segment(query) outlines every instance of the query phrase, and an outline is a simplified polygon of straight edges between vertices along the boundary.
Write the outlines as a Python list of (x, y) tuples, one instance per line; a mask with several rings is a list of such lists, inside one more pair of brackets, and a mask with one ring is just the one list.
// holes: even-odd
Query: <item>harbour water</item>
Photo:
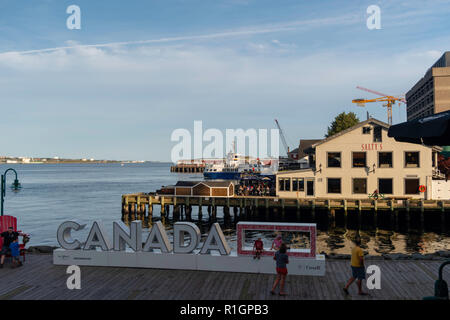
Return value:
[[(163, 185), (173, 184), (180, 180), (202, 180), (202, 174), (182, 174), (170, 173), (170, 164), (156, 163), (112, 164), (88, 164), (0, 164), (1, 173), (10, 167), (17, 170), (22, 187), (18, 193), (7, 187), (5, 202), (5, 213), (18, 217), (20, 230), (31, 234), (31, 242), (27, 245), (57, 245), (56, 230), (60, 223), (69, 220), (74, 220), (87, 225), (86, 229), (76, 234), (81, 240), (85, 239), (90, 225), (95, 220), (101, 220), (108, 232), (112, 235), (112, 223), (121, 219), (121, 194), (155, 191)], [(378, 255), (384, 253), (429, 253), (450, 248), (450, 232), (443, 230), (439, 225), (427, 223), (424, 230), (412, 229), (408, 230), (402, 229), (395, 231), (388, 226), (375, 228), (365, 227), (359, 230), (364, 248), (369, 254)], [(346, 227), (339, 223), (331, 227), (326, 223), (318, 221), (318, 240), (317, 247), (319, 252), (348, 254), (352, 245), (351, 240), (357, 230), (350, 223)], [(234, 220), (225, 218), (219, 211), (217, 219), (232, 247), (236, 240)], [(203, 233), (207, 232), (211, 222), (205, 212), (200, 222), (194, 210), (192, 217)], [(173, 221), (167, 219), (164, 223), (170, 234)], [(8, 186), (13, 182), (14, 175), (9, 173), (7, 179)], [(264, 221), (264, 215), (251, 218), (255, 221)], [(154, 218), (159, 220), (159, 215), (155, 211)], [(288, 214), (287, 221), (294, 221)], [(265, 242), (270, 244), (270, 239), (265, 238)], [(266, 235), (253, 234), (254, 237)]]

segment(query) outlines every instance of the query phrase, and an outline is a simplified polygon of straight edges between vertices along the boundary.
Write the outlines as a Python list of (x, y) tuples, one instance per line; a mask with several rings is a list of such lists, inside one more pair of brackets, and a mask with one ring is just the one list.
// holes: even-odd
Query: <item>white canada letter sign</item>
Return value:
[[(202, 243), (200, 229), (192, 222), (175, 222), (173, 229), (173, 243), (171, 243), (164, 227), (161, 222), (154, 223), (148, 235), (143, 239), (142, 222), (138, 220), (131, 222), (129, 227), (122, 222), (114, 222), (112, 238), (109, 237), (101, 223), (97, 221), (93, 223), (86, 239), (82, 241), (72, 235), (77, 231), (81, 230), (86, 226), (73, 221), (68, 221), (61, 224), (57, 231), (57, 240), (61, 248), (54, 250), (53, 257), (54, 264), (61, 265), (78, 265), (122, 267), (153, 268), (241, 272), (264, 273), (275, 273), (275, 265), (272, 257), (274, 253), (268, 247), (261, 259), (255, 259), (247, 254), (240, 254), (236, 251), (232, 251), (218, 223), (213, 223), (206, 238)], [(307, 258), (301, 257), (293, 250), (287, 253), (291, 256), (289, 267), (290, 274), (319, 275), (325, 275), (325, 259), (323, 255), (314, 255)], [(239, 222), (237, 228), (259, 228), (263, 226), (263, 230), (267, 230), (267, 225), (273, 226), (273, 230), (283, 230), (303, 228), (313, 230), (311, 239), (315, 242), (315, 225), (307, 224), (295, 224)], [(315, 244), (311, 247), (315, 249)]]

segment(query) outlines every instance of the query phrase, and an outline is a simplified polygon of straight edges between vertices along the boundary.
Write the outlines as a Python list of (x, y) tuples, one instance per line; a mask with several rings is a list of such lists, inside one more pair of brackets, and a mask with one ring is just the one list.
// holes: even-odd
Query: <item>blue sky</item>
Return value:
[[(371, 104), (361, 109), (350, 103), (353, 98), (376, 96), (354, 89), (358, 85), (390, 94), (405, 94), (443, 52), (450, 49), (450, 1), (356, 1), (176, 0), (143, 1), (61, 0), (0, 0), (0, 124), (3, 134), (0, 140), (0, 155), (81, 157), (116, 159), (168, 160), (174, 143), (169, 140), (172, 130), (179, 128), (193, 129), (193, 120), (203, 120), (203, 128), (268, 128), (275, 128), (274, 117), (279, 120), (292, 147), (302, 138), (322, 138), (332, 118), (342, 111), (354, 111), (364, 121), (367, 111), (376, 118), (386, 121), (386, 111), (381, 105)], [(73, 3), (81, 7), (81, 30), (67, 30), (66, 25), (66, 8)], [(368, 30), (366, 26), (366, 8), (373, 3), (381, 8), (381, 30)], [(406, 113), (404, 106), (393, 109), (394, 123), (405, 121)]]

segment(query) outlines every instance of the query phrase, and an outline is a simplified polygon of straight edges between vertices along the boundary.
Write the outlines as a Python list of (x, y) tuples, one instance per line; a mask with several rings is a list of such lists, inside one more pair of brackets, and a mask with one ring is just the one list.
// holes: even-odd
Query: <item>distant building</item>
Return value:
[(307, 153), (305, 151), (310, 148), (313, 144), (318, 142), (322, 140), (320, 139), (301, 139), (299, 143), (299, 147), (293, 150), (288, 153), (288, 157), (292, 160), (296, 161), (299, 165), (300, 170), (301, 169), (310, 167), (309, 162), (309, 157)]
[(450, 51), (446, 51), (426, 73), (423, 78), (418, 81), (406, 94), (407, 106), (407, 120), (409, 121), (445, 111), (450, 110)]
[[(436, 184), (446, 177), (438, 169), (438, 154), (443, 148), (399, 142), (387, 135), (389, 125), (376, 119), (371, 118), (332, 136), (318, 141), (305, 150), (308, 154), (310, 167), (303, 169), (277, 172), (277, 196), (284, 198), (341, 198), (365, 199), (376, 190), (387, 197), (401, 199), (412, 198), (431, 199), (436, 188)], [(425, 192), (421, 192), (420, 186), (425, 186)]]

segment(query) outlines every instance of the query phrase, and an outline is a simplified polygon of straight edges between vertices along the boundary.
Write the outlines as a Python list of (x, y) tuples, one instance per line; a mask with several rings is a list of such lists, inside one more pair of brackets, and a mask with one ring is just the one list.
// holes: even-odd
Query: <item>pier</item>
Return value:
[(122, 195), (122, 221), (127, 222), (137, 220), (151, 223), (156, 206), (160, 217), (169, 217), (172, 213), (172, 218), (176, 220), (183, 216), (183, 212), (188, 221), (191, 217), (193, 206), (198, 208), (199, 216), (203, 214), (204, 207), (206, 207), (207, 213), (211, 218), (216, 218), (218, 208), (222, 208), (224, 215), (245, 215), (247, 218), (257, 214), (265, 214), (267, 219), (278, 219), (283, 218), (288, 214), (296, 214), (296, 220), (316, 221), (317, 217), (325, 215), (332, 224), (338, 216), (346, 220), (350, 214), (357, 217), (359, 223), (364, 219), (370, 218), (376, 226), (380, 215), (389, 216), (393, 224), (398, 225), (400, 214), (404, 216), (407, 226), (413, 218), (422, 226), (428, 216), (432, 215), (434, 219), (438, 218), (442, 227), (445, 228), (450, 210), (450, 200), (428, 200), (396, 199), (379, 200), (369, 199), (322, 199), (282, 198), (271, 196), (239, 196), (227, 197), (179, 196), (151, 193), (140, 193)]
[[(67, 290), (66, 282), (69, 275), (65, 272), (68, 267), (52, 265), (52, 254), (29, 254), (23, 267), (10, 269), (8, 263), (0, 273), (0, 300), (44, 299), (53, 300), (91, 299), (132, 300), (177, 300), (181, 299), (200, 300), (244, 299), (253, 300), (324, 300), (328, 299), (339, 300), (398, 300), (411, 299), (418, 300), (434, 294), (434, 282), (438, 276), (438, 269), (442, 261), (425, 260), (421, 261), (407, 260), (401, 261), (366, 259), (367, 266), (373, 264), (379, 266), (381, 271), (381, 290), (369, 290), (363, 285), (370, 296), (357, 296), (355, 286), (349, 289), (351, 294), (346, 297), (342, 289), (350, 275), (350, 261), (327, 259), (327, 269), (324, 277), (304, 276), (288, 275), (286, 289), (289, 295), (285, 297), (271, 296), (269, 292), (276, 275), (199, 271), (98, 267), (81, 267), (81, 290)], [(444, 268), (444, 279), (450, 279), (450, 268)]]
[(203, 173), (205, 166), (204, 164), (178, 164), (170, 167), (170, 172), (179, 173)]

